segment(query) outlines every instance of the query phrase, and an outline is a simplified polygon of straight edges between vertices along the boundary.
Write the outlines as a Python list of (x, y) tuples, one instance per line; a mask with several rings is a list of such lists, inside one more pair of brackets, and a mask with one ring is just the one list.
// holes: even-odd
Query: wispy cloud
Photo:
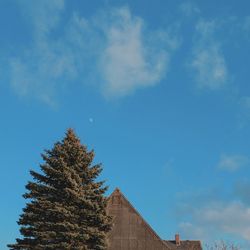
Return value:
[(107, 46), (103, 52), (102, 56), (101, 67), (105, 83), (103, 90), (106, 95), (111, 96), (123, 96), (132, 92), (139, 88), (143, 87), (152, 86), (158, 83), (165, 75), (168, 69), (168, 66), (171, 48), (168, 47), (168, 43), (169, 37), (164, 31), (154, 32), (147, 31), (143, 19), (132, 16), (128, 8), (121, 8), (113, 11), (110, 25), (105, 29), (105, 34), (107, 38)]
[(52, 31), (51, 30), (56, 28), (60, 21), (61, 16), (62, 12), (64, 9), (65, 5), (65, 1), (63, 0), (45, 0), (41, 1), (38, 1), (31, 3), (27, 1), (23, 1), (19, 3), (21, 8), (22, 8), (23, 13), (28, 20), (31, 20), (31, 26), (33, 26), (33, 32), (35, 33), (35, 37), (33, 38), (40, 38), (43, 36), (48, 35)]
[(63, 18), (65, 5), (63, 0), (44, 1), (32, 3), (26, 2), (20, 3), (24, 16), (28, 17), (33, 33), (32, 44), (19, 56), (9, 59), (11, 85), (18, 95), (37, 97), (53, 106), (55, 93), (64, 89), (71, 82), (85, 83), (91, 79), (92, 84), (96, 87), (107, 97), (120, 97), (131, 93), (140, 88), (157, 85), (167, 72), (171, 53), (178, 45), (178, 40), (164, 30), (152, 31), (146, 28), (145, 20), (132, 14), (129, 8), (123, 7), (96, 12), (93, 17), (86, 19), (76, 13), (71, 13), (70, 17)]
[(16, 57), (9, 60), (10, 64), (10, 70), (11, 74), (10, 79), (13, 89), (21, 96), (26, 96), (30, 95), (38, 98), (51, 105), (56, 104), (53, 100), (54, 92), (60, 81), (63, 82), (63, 79), (74, 76), (76, 72), (74, 57), (70, 48), (60, 39), (52, 37), (52, 31), (57, 27), (60, 22), (61, 13), (64, 7), (64, 0), (58, 0), (52, 1), (44, 0), (46, 1), (32, 3), (24, 2), (20, 3), (23, 11), (25, 15), (30, 18), (33, 32), (33, 41), (32, 46), (24, 51), (20, 57)]
[(198, 87), (202, 89), (206, 89), (215, 90), (219, 89), (226, 85), (228, 81), (228, 71), (226, 61), (219, 43), (216, 39), (215, 34), (216, 25), (217, 25), (215, 21), (199, 21), (196, 26), (196, 30), (197, 34), (195, 41), (194, 39), (193, 54), (192, 59), (190, 63), (191, 68), (194, 73), (194, 78)]
[(224, 203), (216, 202), (213, 204), (209, 204), (205, 207), (200, 208), (196, 208), (193, 210), (192, 217), (193, 218), (192, 222), (184, 222), (180, 223), (180, 229), (183, 234), (187, 237), (191, 237), (203, 239), (206, 241), (213, 239), (220, 240), (222, 233), (243, 239), (250, 242), (250, 207), (245, 206), (242, 202), (234, 202)]
[(222, 155), (218, 164), (218, 168), (222, 170), (231, 171), (236, 171), (250, 163), (250, 162), (249, 158), (243, 155)]
[[(193, 192), (188, 195), (181, 198), (181, 202), (179, 204), (179, 209), (178, 218), (181, 220), (178, 226), (179, 228), (179, 232), (186, 238), (201, 239), (203, 243), (213, 243), (214, 241), (231, 239), (229, 240), (235, 244), (241, 243), (243, 249), (249, 249), (250, 241), (250, 208), (249, 203), (244, 202), (238, 194), (239, 193), (234, 192), (229, 200), (224, 198), (221, 190), (214, 189), (216, 190), (202, 190), (202, 192), (198, 193)], [(239, 192), (243, 192), (241, 188)]]

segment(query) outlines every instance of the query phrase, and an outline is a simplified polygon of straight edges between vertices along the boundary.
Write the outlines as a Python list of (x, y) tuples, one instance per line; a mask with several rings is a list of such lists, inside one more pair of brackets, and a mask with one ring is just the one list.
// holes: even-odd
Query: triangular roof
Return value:
[(114, 219), (113, 224), (113, 228), (109, 236), (109, 242), (110, 244), (108, 250), (137, 250), (141, 249), (150, 250), (176, 250), (174, 249), (183, 250), (202, 250), (201, 246), (200, 241), (181, 241), (180, 247), (176, 245), (175, 241), (166, 241), (161, 239), (158, 235), (152, 228), (143, 218), (140, 214), (133, 206), (119, 189), (117, 187), (108, 199), (108, 207), (107, 205), (108, 212)]
[[(129, 241), (123, 244), (128, 244), (133, 245), (130, 241), (135, 240), (134, 244), (141, 244), (137, 241), (143, 242), (142, 245), (145, 243), (145, 245), (148, 244), (154, 245), (154, 250), (169, 250), (171, 249), (166, 242), (163, 241), (152, 228), (143, 218), (139, 213), (122, 193), (117, 187), (109, 197), (108, 206), (108, 213), (114, 216), (114, 230), (113, 235), (111, 231), (110, 238), (114, 238), (118, 241)], [(117, 232), (116, 229), (121, 226), (126, 232)], [(138, 231), (143, 231), (145, 232), (143, 236)], [(137, 248), (132, 248), (131, 247), (128, 249), (137, 249)], [(127, 248), (119, 248), (123, 250)], [(139, 250), (144, 248), (138, 248)], [(118, 250), (116, 245), (116, 250)]]

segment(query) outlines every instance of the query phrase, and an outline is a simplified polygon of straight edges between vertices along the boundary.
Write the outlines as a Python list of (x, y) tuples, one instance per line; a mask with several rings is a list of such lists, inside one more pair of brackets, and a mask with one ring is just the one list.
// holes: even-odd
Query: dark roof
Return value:
[(176, 245), (176, 241), (174, 240), (164, 240), (165, 243), (173, 250), (200, 250), (202, 249), (201, 242), (197, 240), (182, 240), (180, 241), (180, 245), (178, 246)]
[(188, 241), (190, 240), (181, 241), (179, 246), (177, 246), (175, 241), (167, 240), (162, 240), (157, 234), (143, 218), (132, 205), (125, 196), (121, 193), (118, 187), (110, 196), (108, 200), (108, 213), (113, 216), (114, 220), (114, 224), (109, 237), (110, 246), (109, 246), (108, 250), (137, 250), (141, 249), (154, 250), (200, 250), (202, 249), (200, 241)]

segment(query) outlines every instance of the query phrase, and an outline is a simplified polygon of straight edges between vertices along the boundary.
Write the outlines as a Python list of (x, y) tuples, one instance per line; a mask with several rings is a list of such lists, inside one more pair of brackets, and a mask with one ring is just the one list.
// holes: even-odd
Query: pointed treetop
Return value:
[(75, 137), (76, 138), (77, 137), (73, 129), (74, 128), (68, 128), (66, 133), (66, 137)]
[(73, 129), (72, 128), (68, 128), (66, 133), (65, 136), (64, 140), (62, 141), (69, 141), (76, 142), (80, 144), (80, 140), (77, 136)]

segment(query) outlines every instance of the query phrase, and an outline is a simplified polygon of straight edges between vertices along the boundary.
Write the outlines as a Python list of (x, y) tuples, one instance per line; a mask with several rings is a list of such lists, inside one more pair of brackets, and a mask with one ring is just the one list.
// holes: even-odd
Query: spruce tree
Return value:
[(16, 239), (16, 244), (9, 244), (8, 247), (13, 250), (19, 249), (32, 250), (99, 250), (107, 249), (107, 234), (111, 229), (111, 219), (106, 212), (107, 199), (104, 195), (107, 189), (103, 181), (96, 180), (102, 170), (101, 164), (93, 165), (94, 151), (87, 151), (86, 147), (82, 145), (72, 129), (68, 129), (65, 138), (61, 141), (57, 142), (51, 150), (46, 150), (42, 156), (44, 163), (40, 165), (41, 172), (30, 171), (34, 181), (29, 182), (26, 186), (27, 192), (23, 195), (28, 201), (19, 219), (20, 231), (22, 238)]

